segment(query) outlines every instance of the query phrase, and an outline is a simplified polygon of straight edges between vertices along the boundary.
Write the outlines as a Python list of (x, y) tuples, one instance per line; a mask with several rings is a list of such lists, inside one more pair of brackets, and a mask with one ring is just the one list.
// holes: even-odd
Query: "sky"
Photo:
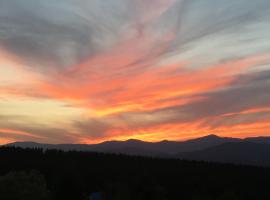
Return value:
[(181, 140), (212, 134), (229, 137), (239, 137), (270, 136), (270, 0), (264, 0), (101, 0), (24, 0), (0, 0), (0, 144), (18, 141), (32, 141), (46, 143), (97, 143), (108, 140), (126, 140), (131, 138), (148, 141)]

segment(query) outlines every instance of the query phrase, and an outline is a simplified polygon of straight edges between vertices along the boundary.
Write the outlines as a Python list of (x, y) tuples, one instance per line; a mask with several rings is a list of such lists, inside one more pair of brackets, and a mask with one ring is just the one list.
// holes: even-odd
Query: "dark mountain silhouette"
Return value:
[(7, 146), (12, 146), (26, 148), (36, 148), (55, 149), (66, 150), (91, 151), (104, 152), (119, 153), (145, 155), (174, 155), (180, 152), (189, 152), (199, 150), (218, 145), (228, 142), (237, 142), (242, 140), (234, 138), (225, 138), (219, 137), (215, 135), (209, 135), (204, 137), (199, 138), (185, 141), (168, 141), (166, 140), (158, 142), (146, 142), (138, 140), (132, 139), (125, 141), (109, 141), (97, 144), (86, 145), (84, 144), (59, 144), (55, 145), (51, 144), (45, 144), (30, 142), (17, 142), (8, 144)]
[(166, 140), (158, 142), (146, 142), (132, 139), (125, 141), (109, 141), (97, 144), (88, 145), (84, 144), (45, 144), (30, 142), (17, 142), (5, 145), (10, 146), (26, 148), (56, 149), (65, 151), (69, 151), (73, 150), (78, 151), (87, 151), (109, 153), (157, 157), (172, 158), (177, 158), (191, 160), (198, 160), (220, 162), (231, 163), (265, 165), (270, 165), (270, 141), (270, 137), (257, 137), (241, 139), (237, 138), (221, 137), (214, 135), (210, 135), (200, 138), (184, 141), (168, 141)]
[(244, 139), (244, 141), (250, 142), (261, 143), (265, 143), (270, 144), (270, 137), (252, 137)]
[(265, 143), (261, 143), (249, 142), (243, 141), (245, 142), (230, 143), (226, 143), (216, 146), (208, 148), (203, 150), (191, 152), (181, 153), (178, 156), (178, 158), (190, 160), (205, 161), (240, 164), (257, 165), (266, 166), (270, 166), (270, 145)]

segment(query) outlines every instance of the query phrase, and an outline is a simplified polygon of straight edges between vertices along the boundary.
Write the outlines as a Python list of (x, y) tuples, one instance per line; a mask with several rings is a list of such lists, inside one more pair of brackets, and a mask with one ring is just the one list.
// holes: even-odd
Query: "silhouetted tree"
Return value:
[(44, 177), (39, 173), (35, 171), (30, 171), (32, 172), (12, 172), (0, 177), (0, 199), (3, 200), (49, 200), (49, 192), (46, 187), (46, 183)]
[[(263, 200), (270, 200), (270, 193), (268, 188), (270, 177), (270, 168), (262, 167), (242, 166), (202, 162), (188, 161), (173, 159), (165, 159), (141, 157), (88, 152), (66, 152), (54, 150), (45, 151), (38, 149), (3, 148), (0, 148), (0, 200), (46, 200), (50, 199), (55, 200), (87, 200), (93, 194), (97, 192), (102, 194), (102, 200), (173, 200), (177, 199), (182, 200), (188, 199), (193, 200), (252, 200), (256, 199)], [(32, 169), (37, 171), (25, 172), (20, 172), (32, 170)]]

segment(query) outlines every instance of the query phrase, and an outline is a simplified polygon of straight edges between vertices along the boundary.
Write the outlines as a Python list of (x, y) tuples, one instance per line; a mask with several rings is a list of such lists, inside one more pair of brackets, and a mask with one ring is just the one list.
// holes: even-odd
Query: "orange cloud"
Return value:
[(39, 136), (38, 136), (31, 133), (29, 133), (24, 131), (9, 129), (0, 129), (0, 133), (14, 134), (19, 135), (33, 137), (37, 137), (44, 138)]
[(264, 113), (264, 112), (268, 113), (269, 112), (270, 114), (270, 108), (268, 107), (261, 107), (257, 108), (253, 108), (239, 112), (229, 113), (225, 113), (227, 114), (222, 115), (222, 117), (228, 117), (236, 115), (242, 115), (249, 114), (260, 113)]
[[(79, 139), (80, 142), (85, 143), (101, 142), (107, 140), (126, 140), (132, 138), (147, 141), (154, 142), (164, 140), (165, 137), (168, 140), (183, 140), (190, 139), (203, 136), (210, 134), (215, 134), (226, 137), (238, 137), (240, 138), (260, 136), (269, 136), (270, 130), (270, 121), (267, 116), (270, 116), (270, 107), (265, 107), (263, 108), (254, 108), (248, 109), (244, 111), (236, 113), (230, 113), (220, 116), (209, 117), (204, 119), (195, 120), (187, 122), (180, 122), (182, 121), (172, 123), (168, 122), (154, 124), (150, 124), (145, 126), (132, 127), (126, 126), (119, 126), (113, 127), (107, 131), (106, 136), (102, 138), (92, 139), (94, 138), (83, 137)], [(263, 118), (261, 118), (260, 115), (251, 120), (238, 120), (232, 117), (235, 115), (241, 115), (260, 114), (263, 113), (269, 113)], [(223, 117), (228, 117), (226, 118), (234, 123), (227, 124), (225, 121), (217, 126), (212, 126), (205, 123), (207, 121), (224, 120)]]
[(270, 130), (270, 123), (269, 119), (264, 121), (255, 122), (247, 124), (240, 124), (229, 127), (220, 127), (212, 129), (208, 127), (199, 127), (200, 121), (196, 122), (176, 124), (165, 124), (157, 126), (153, 126), (148, 128), (143, 129), (125, 130), (112, 130), (109, 132), (107, 137), (99, 139), (87, 138), (88, 137), (78, 139), (80, 143), (93, 143), (101, 142), (107, 140), (127, 140), (131, 138), (147, 141), (154, 142), (160, 141), (165, 139), (174, 141), (185, 140), (199, 137), (204, 136), (210, 134), (215, 134), (226, 137), (237, 137), (241, 138), (258, 136), (269, 136)]
[[(269, 123), (264, 118), (269, 111), (267, 94), (251, 102), (245, 101), (246, 105), (220, 109), (216, 107), (228, 106), (239, 96), (234, 94), (243, 89), (245, 95), (249, 96), (250, 90), (247, 85), (232, 85), (239, 80), (240, 74), (249, 73), (253, 67), (264, 64), (270, 60), (269, 55), (256, 55), (256, 52), (263, 52), (260, 35), (251, 43), (239, 44), (239, 48), (234, 46), (234, 37), (242, 36), (239, 31), (232, 36), (228, 31), (235, 19), (234, 24), (240, 27), (246, 12), (221, 17), (216, 21), (212, 21), (211, 16), (202, 12), (193, 16), (191, 11), (199, 9), (206, 9), (207, 5), (191, 4), (184, 2), (172, 0), (133, 0), (123, 7), (129, 6), (128, 11), (116, 15), (128, 17), (124, 23), (117, 19), (106, 21), (108, 16), (84, 13), (80, 13), (75, 9), (78, 16), (78, 24), (71, 21), (69, 26), (52, 22), (45, 20), (50, 36), (44, 38), (40, 32), (45, 30), (43, 25), (34, 30), (26, 30), (28, 34), (10, 33), (6, 46), (17, 56), (0, 49), (0, 103), (14, 98), (23, 109), (14, 109), (14, 102), (8, 105), (13, 109), (12, 115), (3, 109), (4, 115), (0, 116), (5, 125), (7, 117), (11, 117), (17, 123), (24, 124), (41, 122), (50, 128), (58, 128), (55, 122), (62, 122), (67, 130), (60, 131), (62, 135), (76, 133), (74, 137), (64, 139), (70, 141), (78, 136), (78, 141), (89, 143), (101, 141), (108, 139), (127, 139), (131, 137), (144, 140), (155, 141), (166, 138), (174, 140), (191, 138), (207, 134), (211, 132), (225, 135), (230, 134), (240, 136), (256, 134), (266, 134), (269, 129)], [(0, 133), (10, 134), (14, 136), (35, 137), (36, 129), (22, 129), (32, 133), (17, 130), (0, 129)], [(45, 118), (37, 115), (29, 116), (30, 120), (25, 118), (27, 112), (36, 113), (39, 109), (56, 111), (52, 113), (46, 111)], [(41, 99), (46, 99), (62, 103), (56, 107), (48, 104), (33, 105)], [(198, 67), (198, 63), (207, 63), (215, 60), (222, 61), (222, 63)], [(67, 106), (80, 107), (80, 111), (68, 111)], [(249, 30), (255, 34), (255, 23), (243, 25), (252, 25)], [(232, 53), (230, 48), (234, 48), (234, 60), (228, 60)], [(29, 104), (21, 104), (20, 100), (31, 99)], [(11, 25), (19, 29), (23, 28), (11, 20)], [(58, 130), (52, 131), (49, 137), (60, 134)], [(214, 50), (219, 50), (219, 43), (224, 49), (216, 54)], [(234, 98), (228, 98), (228, 103), (225, 96), (231, 97), (228, 92), (233, 92)], [(221, 10), (215, 15), (222, 16), (226, 13)], [(251, 47), (248, 52), (242, 52), (244, 47)], [(250, 33), (242, 39), (250, 41)], [(252, 45), (258, 39), (259, 43), (252, 49)], [(109, 37), (96, 37), (101, 33)], [(15, 124), (5, 126), (16, 129)], [(255, 80), (258, 88), (261, 80)], [(264, 91), (268, 87), (262, 87), (260, 91)], [(95, 134), (87, 133), (94, 129)], [(206, 59), (201, 62), (195, 58)], [(249, 52), (250, 56), (241, 57)], [(114, 29), (119, 29), (117, 33), (113, 33)], [(50, 62), (56, 65), (48, 67)], [(41, 131), (41, 135), (46, 135), (45, 131)], [(199, 18), (206, 22), (199, 23)], [(195, 60), (180, 60), (185, 59), (192, 58)], [(240, 90), (232, 90), (239, 86)], [(209, 107), (208, 103), (216, 104)], [(169, 63), (173, 59), (178, 61)], [(261, 69), (267, 69), (263, 65)], [(37, 55), (33, 50), (37, 50)], [(208, 57), (212, 55), (214, 59)], [(31, 66), (26, 65), (31, 62)]]
[[(119, 44), (113, 49), (107, 52), (95, 56), (79, 65), (66, 70), (50, 73), (49, 77), (45, 79), (37, 79), (36, 74), (31, 73), (27, 74), (30, 80), (36, 80), (30, 86), (31, 90), (26, 89), (22, 91), (20, 87), (13, 88), (13, 86), (1, 88), (0, 91), (9, 94), (32, 95), (29, 93), (34, 93), (51, 98), (68, 102), (81, 107), (85, 109), (85, 113), (92, 117), (103, 118), (116, 116), (125, 113), (154, 111), (160, 109), (176, 106), (183, 106), (203, 98), (200, 94), (226, 88), (235, 80), (242, 71), (269, 60), (269, 56), (255, 56), (227, 62), (222, 64), (198, 69), (189, 69), (190, 61), (184, 61), (177, 63), (163, 65), (159, 63), (159, 55), (166, 50), (173, 38), (168, 37), (163, 40), (157, 40), (148, 36), (144, 35)], [(79, 142), (90, 143), (102, 141), (108, 139), (118, 139), (123, 140), (131, 137), (144, 140), (155, 141), (167, 138), (172, 140), (185, 139), (200, 136), (213, 132), (222, 134), (231, 133), (237, 135), (252, 134), (246, 129), (240, 128), (239, 125), (231, 127), (231, 129), (223, 127), (211, 128), (199, 127), (200, 122), (178, 123), (170, 123), (166, 122), (157, 124), (151, 123), (147, 126), (132, 128), (124, 120), (123, 126), (117, 125), (113, 125), (106, 133), (104, 137), (92, 139), (84, 136), (78, 137)], [(36, 137), (30, 133), (13, 130), (7, 130), (1, 129), (0, 133), (3, 132), (34, 137)], [(250, 130), (254, 130), (259, 125), (254, 123)], [(14, 64), (10, 66), (22, 70), (23, 68)], [(258, 110), (250, 110), (240, 114), (252, 113)]]
[[(257, 56), (229, 62), (220, 65), (209, 67), (205, 69), (187, 70), (185, 62), (169, 66), (151, 67), (142, 71), (147, 66), (134, 65), (135, 72), (127, 72), (115, 69), (115, 67), (121, 68), (127, 65), (126, 60), (123, 54), (123, 59), (116, 59), (118, 64), (106, 61), (108, 57), (100, 57), (76, 67), (73, 75), (69, 76), (62, 75), (54, 77), (55, 81), (50, 84), (46, 83), (39, 88), (50, 97), (81, 103), (85, 107), (99, 116), (103, 116), (125, 112), (140, 111), (146, 111), (179, 105), (183, 105), (192, 101), (200, 99), (200, 97), (189, 97), (189, 96), (223, 88), (229, 85), (237, 78), (237, 74), (243, 70), (261, 63), (268, 58), (264, 56)], [(108, 63), (106, 72), (97, 69), (97, 73), (90, 71), (100, 65), (104, 66)], [(116, 56), (111, 56), (109, 60), (113, 61)], [(115, 76), (113, 72), (119, 72)], [(178, 97), (186, 97), (182, 99)], [(138, 69), (138, 74), (135, 73)], [(108, 75), (107, 71), (111, 72)], [(87, 78), (83, 78), (85, 75)]]
[(0, 139), (0, 145), (8, 144), (16, 141), (15, 139), (1, 138)]
[[(44, 137), (33, 134), (28, 132), (17, 130), (12, 129), (8, 129), (0, 128), (0, 144), (4, 144), (9, 143), (16, 141), (18, 141), (18, 138), (27, 137), (39, 139), (44, 139)], [(1, 136), (1, 134), (4, 134), (4, 136)], [(18, 137), (19, 136), (21, 137)]]

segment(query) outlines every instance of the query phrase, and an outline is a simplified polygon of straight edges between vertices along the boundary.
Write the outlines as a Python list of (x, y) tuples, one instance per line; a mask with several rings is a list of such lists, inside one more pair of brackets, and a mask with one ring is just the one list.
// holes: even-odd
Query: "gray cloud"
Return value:
[[(115, 43), (123, 39), (124, 33), (133, 28), (136, 18), (139, 14), (131, 0), (84, 1), (66, 0), (54, 1), (28, 0), (26, 3), (19, 0), (0, 0), (0, 45), (10, 51), (17, 55), (29, 64), (39, 69), (58, 68), (62, 68), (74, 65), (80, 62), (86, 58), (112, 46)], [(185, 57), (196, 56), (202, 52), (197, 48), (203, 43), (207, 42), (207, 37), (211, 36), (211, 41), (218, 35), (219, 44), (222, 44), (222, 35), (230, 36), (232, 31), (241, 34), (243, 39), (251, 39), (247, 33), (251, 31), (244, 31), (247, 25), (251, 25), (265, 21), (269, 21), (270, 2), (267, 0), (261, 0), (255, 1), (249, 0), (229, 1), (217, 0), (176, 0), (172, 7), (156, 22), (148, 26), (153, 28), (153, 33), (162, 35), (168, 32), (172, 31), (176, 33), (176, 39), (171, 42), (170, 48), (161, 55), (154, 55), (159, 57), (175, 51), (176, 55), (180, 49)], [(259, 46), (253, 49), (253, 53), (263, 47)], [(252, 38), (257, 40), (260, 36), (255, 34)], [(234, 56), (241, 56), (240, 49), (239, 50)], [(235, 40), (232, 38), (227, 38), (227, 40)], [(227, 55), (223, 53), (223, 58)], [(217, 59), (222, 59), (219, 55)]]
[[(269, 76), (269, 71), (266, 72), (258, 73), (257, 76), (253, 75), (253, 79), (249, 78), (245, 82), (239, 81), (237, 86), (237, 81), (235, 82), (233, 87), (228, 88), (224, 90), (203, 94), (198, 94), (204, 99), (193, 103), (178, 107), (168, 108), (158, 111), (159, 112), (167, 112), (171, 113), (171, 118), (167, 121), (184, 122), (193, 121), (206, 119), (210, 118), (209, 124), (212, 121), (211, 117), (219, 117), (222, 115), (230, 113), (235, 113), (243, 111), (254, 108), (263, 108), (270, 107), (270, 93), (267, 91), (270, 91), (270, 84), (269, 79), (264, 78)], [(256, 121), (260, 115), (253, 115), (248, 117), (249, 122), (252, 118)], [(235, 119), (231, 118), (231, 122)], [(227, 117), (227, 121), (229, 120)]]
[(87, 3), (84, 1), (77, 2), (71, 0), (67, 1), (37, 1), (29, 0), (25, 3), (18, 0), (11, 1), (5, 0), (0, 0), (0, 45), (10, 51), (17, 55), (32, 66), (45, 69), (49, 67), (57, 68), (70, 66), (80, 62), (87, 57), (96, 53), (102, 49), (106, 48), (118, 38), (123, 25), (127, 24), (127, 18), (120, 15), (125, 15), (124, 10), (115, 6), (110, 9), (112, 2), (108, 1), (108, 5), (94, 1)]
[[(29, 124), (19, 123), (26, 119), (24, 116), (20, 116), (0, 115), (0, 126), (1, 130), (0, 137), (10, 139), (24, 141), (34, 141), (44, 143), (63, 143), (64, 140), (67, 143), (72, 143), (77, 140), (77, 136), (71, 133), (67, 130), (59, 128), (48, 127), (43, 125), (44, 124)], [(5, 130), (7, 131), (2, 131)]]
[(207, 127), (216, 128), (224, 126), (230, 127), (241, 124), (241, 125), (245, 124), (248, 125), (248, 124), (260, 121), (262, 121), (266, 120), (270, 118), (270, 112), (265, 112), (261, 111), (261, 112), (254, 113), (238, 114), (233, 114), (229, 116), (222, 116), (215, 118), (211, 118), (211, 120), (206, 120), (201, 123), (200, 127)]
[(269, 52), (269, 39), (270, 29), (268, 25), (270, 18), (270, 2), (266, 0), (253, 1), (251, 0), (242, 0), (236, 1), (230, 0), (226, 1), (220, 0), (178, 0), (156, 25), (154, 30), (163, 31), (174, 30), (176, 35), (175, 40), (171, 44), (170, 48), (164, 54), (169, 56), (173, 55), (179, 59), (188, 60), (196, 60), (192, 65), (200, 67), (226, 60), (243, 57), (256, 54)]
[[(265, 71), (254, 74), (248, 74), (240, 76), (239, 79), (232, 83), (232, 85), (226, 89), (217, 91), (193, 95), (192, 98), (199, 97), (203, 97), (202, 100), (195, 101), (182, 106), (177, 106), (169, 107), (148, 112), (137, 112), (124, 113), (117, 117), (126, 123), (131, 128), (149, 127), (156, 125), (170, 123), (176, 123), (193, 122), (199, 120), (205, 120), (202, 126), (217, 126), (217, 124), (236, 124), (242, 122), (246, 123), (259, 120), (260, 119), (267, 119), (269, 116), (269, 112), (264, 112), (251, 114), (235, 115), (224, 117), (221, 116), (223, 115), (240, 112), (255, 108), (265, 108), (270, 107), (270, 84), (270, 79), (268, 79), (270, 71)], [(212, 119), (217, 117), (217, 120)], [(181, 100), (183, 97), (179, 97)], [(177, 101), (177, 98), (173, 99)]]
[[(260, 20), (260, 16), (268, 15), (270, 8), (270, 2), (266, 0), (251, 1), (241, 0), (237, 1), (228, 0), (230, 1), (216, 0), (185, 0), (183, 1), (179, 1), (180, 3), (178, 7), (173, 7), (171, 11), (175, 13), (181, 18), (177, 20), (176, 23), (180, 23), (178, 26), (178, 42), (182, 44), (188, 42), (193, 42), (203, 37), (219, 33), (223, 35), (222, 31), (229, 29), (229, 30), (234, 29), (235, 31), (239, 31), (239, 28), (244, 26), (248, 23), (252, 23)], [(184, 11), (179, 13), (180, 7), (184, 7)], [(176, 17), (172, 19), (177, 19)]]
[(112, 128), (113, 128), (113, 124), (107, 122), (106, 120), (102, 119), (97, 119), (93, 118), (91, 119), (83, 120), (74, 122), (74, 125), (82, 135), (84, 135), (89, 138), (94, 139), (102, 138), (103, 137), (107, 135), (106, 132)]

